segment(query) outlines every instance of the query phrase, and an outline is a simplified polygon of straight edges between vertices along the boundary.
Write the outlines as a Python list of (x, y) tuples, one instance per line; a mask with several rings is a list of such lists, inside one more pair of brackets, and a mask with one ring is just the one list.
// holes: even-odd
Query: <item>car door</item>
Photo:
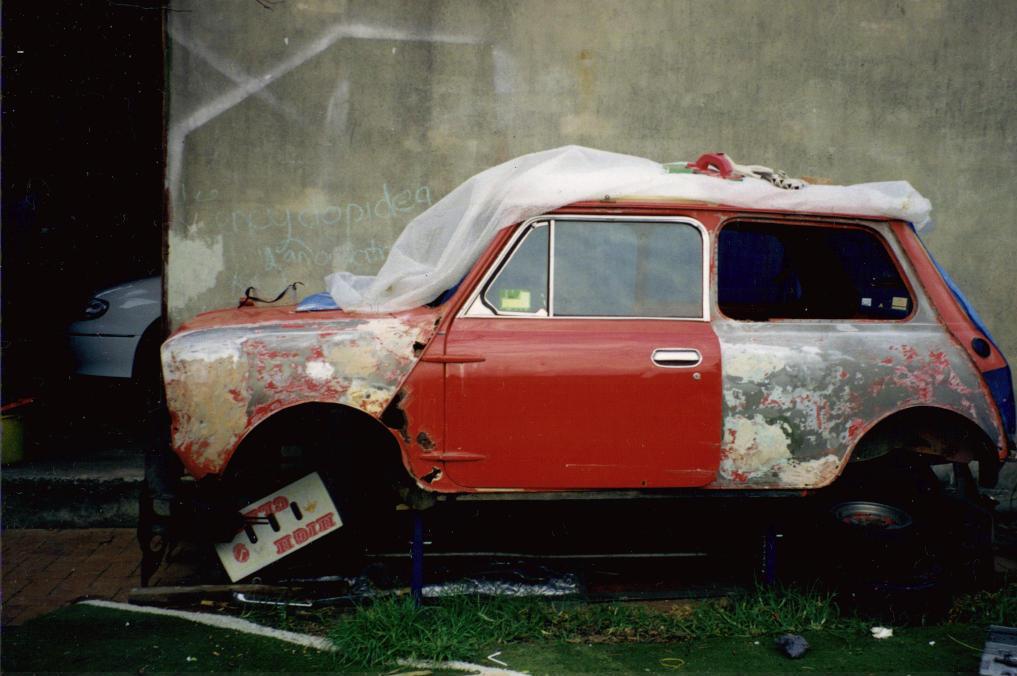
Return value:
[(709, 321), (706, 285), (709, 247), (705, 230), (697, 221), (681, 218), (556, 217), (524, 224), (451, 325), (446, 338), (446, 470), (454, 481), (467, 487), (543, 489), (703, 486), (713, 480), (718, 466), (721, 425), (720, 350)]

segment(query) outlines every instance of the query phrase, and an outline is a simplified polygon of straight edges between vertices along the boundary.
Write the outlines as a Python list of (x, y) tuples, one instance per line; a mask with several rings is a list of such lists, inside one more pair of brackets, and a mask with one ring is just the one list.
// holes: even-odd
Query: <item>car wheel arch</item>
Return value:
[(940, 462), (979, 462), (980, 476), (983, 485), (993, 485), (998, 471), (998, 457), (995, 443), (978, 423), (960, 412), (946, 407), (931, 405), (915, 405), (892, 411), (868, 425), (849, 451), (849, 463), (859, 463), (882, 457), (897, 451), (911, 452), (930, 459), (941, 458)]
[(224, 458), (219, 476), (223, 479), (234, 474), (239, 464), (249, 464), (261, 460), (269, 463), (273, 446), (287, 441), (316, 443), (320, 440), (334, 440), (347, 448), (336, 448), (334, 455), (320, 455), (314, 460), (323, 460), (331, 464), (342, 464), (359, 476), (367, 475), (374, 478), (367, 481), (391, 482), (401, 473), (401, 478), (409, 479), (402, 461), (402, 448), (396, 435), (375, 417), (354, 407), (332, 402), (301, 401), (274, 410), (253, 421)]

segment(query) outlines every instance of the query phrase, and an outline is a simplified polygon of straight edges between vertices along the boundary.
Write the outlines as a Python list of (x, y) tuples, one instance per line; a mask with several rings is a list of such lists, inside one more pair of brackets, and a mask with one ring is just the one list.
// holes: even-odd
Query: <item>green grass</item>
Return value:
[(281, 642), (201, 625), (183, 620), (75, 604), (17, 627), (4, 627), (1, 663), (3, 672), (131, 672), (290, 671), (332, 671), (335, 667), (333, 655)]
[(864, 633), (838, 630), (810, 631), (803, 632), (812, 647), (801, 659), (792, 660), (780, 654), (774, 646), (772, 637), (720, 637), (663, 643), (529, 643), (506, 646), (498, 657), (512, 669), (537, 674), (600, 672), (642, 674), (649, 673), (805, 673), (819, 674), (843, 672), (862, 673), (977, 673), (980, 650), (974, 650), (953, 640), (980, 647), (984, 641), (984, 629), (974, 625), (945, 625), (933, 627), (897, 628), (893, 638), (878, 641)]
[(965, 622), (1017, 626), (1017, 581), (1011, 581), (1007, 580), (998, 591), (982, 591), (964, 595), (956, 599), (949, 614), (950, 621), (957, 622)]
[[(831, 595), (794, 589), (763, 588), (736, 598), (692, 604), (596, 604), (528, 599), (460, 597), (417, 608), (407, 599), (384, 599), (355, 610), (310, 613), (278, 610), (249, 614), (249, 619), (293, 630), (328, 635), (338, 647), (335, 655), (173, 619), (77, 605), (3, 632), (2, 671), (128, 671), (132, 672), (389, 670), (400, 659), (437, 660), (458, 659), (479, 663), (496, 650), (512, 669), (541, 673), (608, 671), (623, 673), (745, 671), (867, 672), (894, 671), (951, 673), (975, 671), (987, 623), (1017, 623), (1017, 585), (1011, 583), (996, 592), (983, 592), (959, 598), (946, 625), (894, 627), (894, 638), (881, 641), (869, 637), (871, 622), (841, 613)], [(813, 647), (801, 660), (788, 660), (773, 647), (774, 636), (786, 632), (802, 633)]]
[(335, 620), (329, 635), (337, 646), (339, 663), (348, 666), (383, 666), (400, 657), (429, 660), (470, 659), (489, 647), (527, 641), (551, 640), (565, 642), (586, 641), (596, 643), (683, 641), (706, 637), (751, 637), (788, 632), (817, 631), (826, 628), (857, 628), (857, 621), (841, 618), (832, 596), (789, 589), (763, 588), (734, 600), (704, 602), (695, 606), (678, 605), (668, 611), (636, 604), (605, 604), (501, 598), (453, 598), (416, 608), (409, 599), (384, 599)]

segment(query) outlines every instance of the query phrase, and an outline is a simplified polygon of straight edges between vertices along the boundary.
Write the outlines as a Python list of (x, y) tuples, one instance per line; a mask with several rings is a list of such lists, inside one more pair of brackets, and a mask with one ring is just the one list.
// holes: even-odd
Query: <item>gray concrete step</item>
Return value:
[(15, 466), (4, 467), (0, 479), (3, 528), (69, 528), (136, 527), (139, 495), (144, 479), (144, 454), (135, 448), (105, 450), (81, 455), (54, 454), (38, 460), (29, 459)]

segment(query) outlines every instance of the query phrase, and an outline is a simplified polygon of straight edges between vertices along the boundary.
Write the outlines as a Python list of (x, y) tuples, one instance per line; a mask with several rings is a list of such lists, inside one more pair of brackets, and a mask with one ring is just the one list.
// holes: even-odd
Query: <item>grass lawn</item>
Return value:
[[(2, 672), (195, 672), (226, 671), (288, 672), (345, 671), (388, 673), (399, 659), (460, 660), (496, 667), (485, 657), (494, 653), (513, 670), (541, 674), (585, 672), (639, 673), (790, 672), (829, 673), (837, 672), (976, 673), (987, 623), (1012, 624), (1017, 618), (1017, 585), (1009, 584), (999, 591), (971, 596), (956, 607), (949, 622), (924, 626), (895, 626), (893, 638), (874, 640), (867, 630), (874, 623), (842, 615), (829, 595), (766, 588), (726, 601), (672, 607), (510, 599), (455, 598), (418, 608), (405, 600), (387, 599), (353, 611), (310, 614), (266, 613), (253, 621), (328, 636), (339, 649), (333, 654), (172, 618), (78, 605), (3, 631)], [(774, 648), (774, 636), (786, 632), (802, 633), (813, 647), (804, 657), (791, 661)]]
[(82, 605), (73, 605), (14, 628), (4, 628), (0, 666), (3, 672), (141, 672), (280, 671), (331, 671), (336, 668), (333, 655), (278, 641), (197, 624), (180, 619), (140, 614)]
[(943, 626), (895, 629), (893, 638), (880, 640), (859, 632), (820, 631), (803, 633), (811, 645), (810, 651), (799, 659), (791, 660), (779, 653), (774, 646), (772, 637), (695, 639), (674, 643), (575, 644), (571, 643), (513, 645), (504, 648), (498, 657), (513, 669), (538, 674), (573, 672), (654, 673), (719, 673), (723, 672), (814, 673), (872, 673), (876, 672), (923, 673), (977, 673), (980, 653), (955, 642), (948, 636), (980, 648), (985, 638), (985, 628), (973, 625), (941, 625)]

